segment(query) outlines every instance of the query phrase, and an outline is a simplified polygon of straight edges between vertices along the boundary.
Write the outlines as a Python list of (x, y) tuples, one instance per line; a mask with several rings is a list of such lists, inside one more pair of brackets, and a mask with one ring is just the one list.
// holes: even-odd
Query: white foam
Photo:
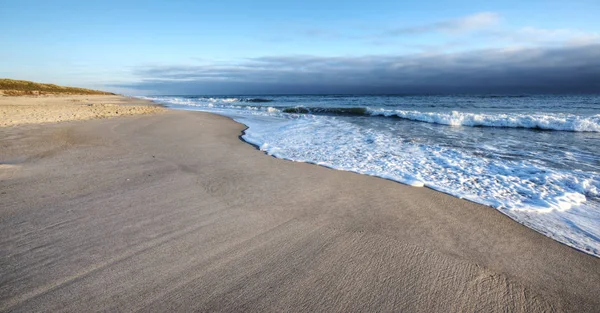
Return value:
[(416, 121), (454, 126), (478, 126), (497, 127), (526, 128), (567, 131), (588, 132), (600, 132), (600, 114), (589, 116), (582, 116), (570, 114), (558, 113), (530, 114), (488, 114), (457, 112), (458, 111), (446, 112), (425, 112), (415, 111), (377, 109), (368, 111), (373, 115), (386, 116), (393, 116)]
[[(243, 138), (259, 147), (269, 155), (288, 160), (313, 163), (332, 168), (380, 177), (415, 186), (426, 186), (458, 197), (494, 207), (518, 221), (555, 239), (592, 254), (600, 255), (600, 238), (600, 219), (600, 208), (596, 208), (594, 213), (586, 206), (588, 197), (597, 197), (600, 186), (600, 176), (581, 172), (552, 170), (527, 161), (505, 161), (482, 158), (459, 150), (399, 140), (395, 137), (362, 128), (338, 119), (307, 115), (275, 126), (243, 118), (238, 120), (250, 126)], [(569, 218), (565, 219), (565, 213), (569, 213)]]

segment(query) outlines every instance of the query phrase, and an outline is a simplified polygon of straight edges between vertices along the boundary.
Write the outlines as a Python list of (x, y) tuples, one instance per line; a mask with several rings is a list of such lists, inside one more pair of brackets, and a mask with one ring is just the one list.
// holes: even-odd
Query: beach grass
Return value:
[(52, 84), (38, 83), (29, 81), (8, 79), (0, 79), (0, 94), (8, 96), (46, 95), (58, 94), (63, 95), (113, 95), (113, 93), (76, 87), (69, 87)]

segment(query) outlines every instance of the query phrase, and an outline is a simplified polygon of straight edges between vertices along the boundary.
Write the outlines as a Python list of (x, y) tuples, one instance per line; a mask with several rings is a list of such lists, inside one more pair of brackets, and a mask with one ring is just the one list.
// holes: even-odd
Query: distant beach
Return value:
[[(599, 306), (600, 259), (578, 251), (519, 224), (494, 209), (426, 188), (417, 188), (374, 177), (270, 157), (238, 138), (246, 127), (226, 117), (200, 112), (168, 110), (117, 96), (98, 101), (82, 96), (56, 96), (52, 98), (32, 97), (0, 97), (4, 127), (0, 127), (0, 251), (0, 312), (60, 311), (79, 312), (98, 311), (369, 311), (452, 312), (478, 311), (541, 312), (594, 312)], [(62, 112), (51, 119), (42, 113), (28, 124), (11, 122), (27, 118), (23, 107), (47, 105)], [(103, 118), (124, 113), (133, 104), (147, 107), (138, 112), (151, 113)], [(62, 119), (66, 112), (89, 121)], [(93, 115), (94, 102), (108, 113)], [(8, 103), (18, 103), (17, 108), (6, 109)], [(70, 109), (79, 105), (89, 113)]]
[(142, 114), (150, 114), (164, 111), (164, 109), (158, 105), (149, 101), (144, 100), (113, 95), (70, 95), (66, 96), (58, 95), (49, 95), (45, 96), (34, 96), (4, 97), (0, 96), (0, 127), (30, 124), (48, 123), (78, 120), (84, 120)]

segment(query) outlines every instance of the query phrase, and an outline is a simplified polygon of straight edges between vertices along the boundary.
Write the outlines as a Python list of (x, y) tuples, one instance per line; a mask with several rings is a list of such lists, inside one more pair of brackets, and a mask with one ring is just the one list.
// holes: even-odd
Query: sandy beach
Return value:
[(73, 95), (65, 96), (57, 95), (35, 96), (22, 96), (16, 97), (2, 96), (0, 89), (0, 127), (28, 124), (59, 122), (73, 120), (83, 120), (142, 114), (150, 114), (159, 112), (165, 109), (148, 101), (138, 99), (112, 95)]
[[(225, 117), (204, 113), (167, 110), (147, 105), (143, 110), (159, 113), (79, 121), (51, 118), (25, 122), (30, 115), (26, 105), (48, 100), (48, 106), (80, 106), (89, 113), (74, 113), (78, 120), (122, 114), (132, 100), (115, 96), (82, 96), (79, 103), (77, 97), (19, 98), (18, 113), (3, 113), (0, 136), (0, 312), (91, 312), (168, 311), (333, 312), (563, 312), (597, 312), (600, 307), (600, 260), (559, 243), (517, 223), (495, 210), (428, 189), (411, 187), (383, 179), (272, 158), (239, 139), (245, 127)], [(89, 112), (92, 103), (108, 109), (106, 115)], [(1, 97), (0, 105), (8, 103), (14, 103), (13, 97)]]

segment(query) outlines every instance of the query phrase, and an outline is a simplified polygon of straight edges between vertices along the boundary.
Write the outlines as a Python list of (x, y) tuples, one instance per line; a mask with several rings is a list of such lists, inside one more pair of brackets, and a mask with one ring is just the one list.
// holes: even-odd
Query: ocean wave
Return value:
[(227, 103), (242, 102), (243, 99), (237, 98), (222, 98), (206, 97), (203, 97), (199, 98), (192, 98), (192, 99), (200, 101), (208, 102), (213, 103)]
[(561, 113), (532, 113), (528, 114), (518, 113), (471, 113), (454, 111), (436, 112), (428, 112), (408, 110), (372, 109), (365, 106), (357, 107), (321, 107), (299, 106), (294, 107), (284, 106), (255, 106), (247, 105), (243, 103), (269, 103), (275, 100), (260, 98), (212, 98), (208, 97), (196, 98), (155, 98), (147, 97), (147, 99), (154, 100), (166, 101), (172, 104), (212, 108), (219, 107), (225, 109), (232, 109), (263, 110), (271, 113), (280, 112), (292, 114), (340, 115), (386, 117), (397, 118), (428, 123), (455, 126), (482, 127), (517, 128), (557, 131), (584, 132), (600, 132), (600, 114), (590, 115), (580, 115)]
[(259, 103), (264, 103), (273, 102), (274, 100), (263, 98), (254, 98), (232, 97), (194, 97), (190, 99), (192, 99), (197, 100), (195, 101), (214, 103), (233, 103), (238, 102)]
[(469, 97), (478, 98), (488, 99), (499, 98), (525, 98), (532, 97), (529, 95), (495, 95), (491, 94), (493, 95), (474, 95)]
[(429, 112), (398, 110), (372, 109), (365, 107), (300, 107), (285, 107), (280, 110), (285, 113), (305, 114), (348, 115), (364, 115), (373, 116), (392, 117), (422, 122), (454, 126), (485, 127), (514, 128), (522, 128), (544, 130), (562, 131), (583, 132), (600, 132), (600, 114), (589, 116), (582, 116), (571, 114), (558, 113), (536, 114), (519, 114), (515, 113), (507, 114), (496, 114), (470, 113), (454, 111), (448, 112)]
[(521, 128), (561, 131), (584, 132), (600, 132), (600, 114), (589, 116), (582, 116), (571, 114), (548, 113), (546, 114), (488, 114), (457, 112), (458, 111), (446, 112), (428, 112), (379, 109), (381, 110), (369, 110), (369, 113), (374, 116), (396, 117), (416, 121), (453, 126), (488, 127)]
[(260, 98), (246, 98), (241, 100), (244, 102), (257, 103), (265, 103), (272, 102), (275, 100)]
[(322, 114), (345, 115), (367, 115), (368, 109), (369, 108), (363, 107), (334, 108), (328, 107), (286, 107), (281, 110), (285, 113), (308, 114)]
[(161, 100), (167, 100), (171, 102), (184, 102), (188, 105), (196, 105), (204, 103), (240, 103), (244, 102), (251, 103), (265, 103), (272, 102), (275, 100), (263, 98), (257, 98), (247, 97), (249, 98), (241, 97), (212, 97), (196, 96), (194, 97), (141, 97), (143, 98)]

